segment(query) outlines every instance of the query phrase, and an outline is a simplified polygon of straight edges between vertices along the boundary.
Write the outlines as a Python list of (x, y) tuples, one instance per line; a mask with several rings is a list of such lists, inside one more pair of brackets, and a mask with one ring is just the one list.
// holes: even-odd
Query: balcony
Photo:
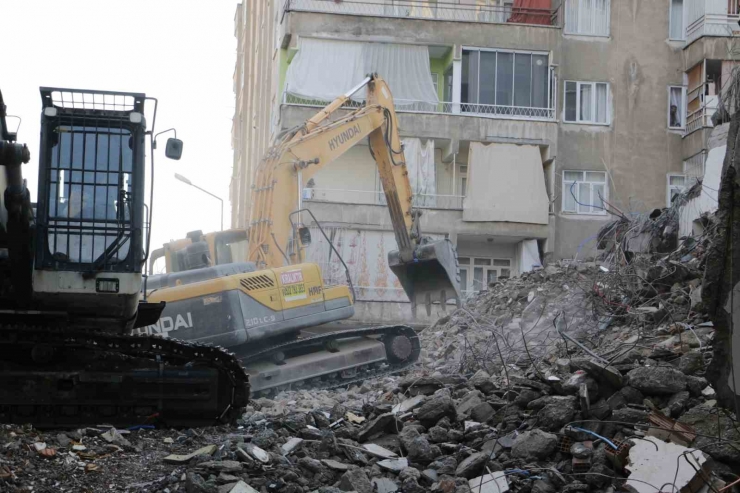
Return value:
[[(512, 6), (511, 2), (494, 2), (498, 5), (476, 5), (476, 0), (450, 0), (443, 2), (432, 0), (285, 0), (284, 12), (308, 12), (363, 16), (418, 19), (460, 22), (504, 24), (525, 24), (554, 27), (560, 27), (559, 10), (560, 0), (553, 0), (551, 4), (556, 4), (557, 8), (526, 8)], [(494, 4), (493, 0), (483, 3)]]
[(713, 127), (713, 124), (711, 118), (717, 110), (719, 102), (718, 103), (718, 96), (708, 97), (706, 102), (697, 110), (687, 113), (686, 132), (687, 135), (697, 130), (704, 128)]
[(740, 2), (736, 0), (688, 0), (685, 6), (685, 12), (687, 21), (686, 40), (687, 45), (704, 36), (725, 37), (733, 37), (740, 29), (737, 24), (740, 17)]
[[(417, 113), (453, 115), (489, 118), (553, 122), (556, 121), (556, 108), (545, 108), (499, 105), (444, 102), (430, 102), (400, 99), (394, 99), (396, 111), (400, 113)], [(283, 104), (294, 106), (323, 108), (331, 102), (328, 101), (302, 98), (288, 93), (284, 93)], [(364, 106), (364, 101), (349, 101), (342, 107), (348, 109), (354, 109)]]
[[(384, 192), (379, 191), (336, 189), (314, 188), (306, 188), (303, 192), (303, 200), (307, 202), (318, 202), (352, 204), (379, 205), (386, 204)], [(422, 209), (463, 210), (463, 196), (453, 195), (425, 194), (420, 194), (414, 193), (412, 199), (412, 205), (417, 208)]]

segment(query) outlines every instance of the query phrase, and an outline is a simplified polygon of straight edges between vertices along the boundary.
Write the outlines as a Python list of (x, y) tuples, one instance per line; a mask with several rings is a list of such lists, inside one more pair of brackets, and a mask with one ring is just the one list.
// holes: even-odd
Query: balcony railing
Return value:
[(736, 0), (688, 0), (686, 4), (686, 14), (688, 24), (686, 30), (686, 39), (687, 45), (703, 36), (732, 37), (738, 32), (738, 21), (740, 17), (740, 2)]
[[(433, 102), (399, 99), (394, 99), (396, 112), (412, 113), (457, 114), (464, 116), (484, 117), (506, 119), (524, 120), (555, 121), (557, 111), (553, 108), (545, 108), (499, 105), (464, 103), (440, 102)], [(285, 92), (282, 103), (289, 105), (312, 107), (323, 107), (329, 104), (329, 101), (303, 98)], [(350, 100), (342, 107), (348, 109), (355, 109), (363, 106), (364, 102)]]
[(686, 135), (702, 128), (713, 127), (713, 124), (711, 118), (717, 110), (719, 105), (719, 101), (717, 96), (709, 96), (699, 109), (692, 112), (688, 113), (686, 123)]
[[(309, 202), (349, 203), (353, 204), (384, 205), (386, 200), (383, 192), (378, 191), (358, 190), (311, 188), (306, 188), (303, 193), (303, 200)], [(462, 210), (464, 197), (455, 195), (425, 194), (418, 194), (414, 193), (412, 200), (412, 206), (423, 209)]]
[(540, 9), (513, 7), (509, 5), (476, 5), (464, 4), (459, 0), (438, 1), (432, 0), (285, 0), (284, 12), (298, 11), (367, 16), (421, 19), (480, 23), (527, 24), (555, 27), (559, 27), (559, 1), (553, 0), (553, 4), (558, 6), (558, 8)]

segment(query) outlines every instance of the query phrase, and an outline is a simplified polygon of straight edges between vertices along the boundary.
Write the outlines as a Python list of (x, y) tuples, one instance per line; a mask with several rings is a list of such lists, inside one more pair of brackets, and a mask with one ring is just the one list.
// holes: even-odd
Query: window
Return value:
[(467, 189), (467, 179), (468, 165), (460, 165), (459, 168), (460, 183), (459, 188), (459, 195), (465, 198)]
[[(499, 280), (511, 278), (511, 259), (474, 258), (470, 257), (459, 257), (461, 286), (460, 287), (464, 293), (472, 293), (487, 290), (489, 285)], [(472, 279), (469, 274), (472, 269)]]
[(112, 262), (123, 262), (128, 256), (133, 228), (131, 220), (131, 203), (133, 190), (132, 173), (136, 145), (130, 128), (113, 128), (59, 124), (53, 131), (55, 136), (46, 151), (51, 154), (50, 179), (47, 200), (48, 231), (47, 244), (50, 253), (56, 260), (75, 263), (93, 263), (107, 257)]
[(444, 73), (444, 88), (443, 101), (448, 102), (452, 102), (453, 82), (453, 70), (451, 65)]
[(683, 193), (686, 188), (686, 179), (685, 175), (677, 174), (669, 174), (667, 177), (667, 206), (670, 207), (675, 197)]
[(563, 171), (562, 202), (562, 211), (567, 213), (588, 214), (606, 214), (602, 199), (608, 199), (608, 190), (606, 183), (606, 173), (593, 171)]
[(609, 84), (601, 82), (587, 82), (565, 81), (565, 98), (564, 121), (574, 123), (605, 124), (609, 124), (610, 117), (609, 104)]
[(548, 108), (550, 81), (549, 56), (543, 53), (523, 52), (510, 52), (490, 50), (475, 50), (465, 49), (463, 53), (462, 61), (461, 102), (470, 104), (463, 105), (463, 111), (476, 112), (484, 111), (479, 105), (495, 105), (509, 108), (486, 109), (486, 112), (493, 112), (501, 114), (515, 114), (510, 107), (527, 108)]
[(668, 127), (674, 129), (681, 129), (685, 128), (686, 108), (686, 88), (679, 86), (670, 86), (668, 93)]
[(565, 33), (568, 34), (597, 36), (609, 36), (610, 0), (566, 0), (565, 25)]
[(438, 94), (438, 79), (439, 77), (437, 73), (432, 72), (431, 75), (433, 86), (434, 86), (435, 94)]
[(669, 27), (669, 40), (684, 40), (685, 38), (684, 34), (683, 9), (683, 0), (671, 0), (670, 8)]

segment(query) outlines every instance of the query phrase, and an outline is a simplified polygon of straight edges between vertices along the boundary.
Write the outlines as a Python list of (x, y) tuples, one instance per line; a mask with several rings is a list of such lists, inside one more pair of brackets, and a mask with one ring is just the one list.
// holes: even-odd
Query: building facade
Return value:
[[(458, 248), (462, 288), (467, 294), (485, 289), (491, 282), (528, 271), (550, 260), (583, 258), (595, 254), (596, 234), (613, 213), (631, 214), (666, 206), (672, 195), (702, 175), (716, 98), (734, 65), (733, 35), (738, 29), (736, 0), (241, 0), (234, 19), (238, 46), (234, 82), (236, 105), (233, 128), (234, 168), (231, 186), (232, 227), (248, 227), (251, 178), (258, 161), (276, 135), (305, 121), (331, 100), (357, 84), (367, 72), (379, 72), (392, 89), (416, 204), (422, 211), (422, 232), (436, 238), (449, 237)], [(366, 145), (358, 145), (303, 185), (303, 206), (310, 208), (347, 263), (357, 291), (358, 318), (384, 321), (408, 319), (408, 302), (384, 259), (395, 243), (375, 167)], [(327, 282), (342, 282), (344, 271), (318, 230), (307, 257), (321, 265)], [(363, 93), (357, 93), (348, 109), (362, 103)]]

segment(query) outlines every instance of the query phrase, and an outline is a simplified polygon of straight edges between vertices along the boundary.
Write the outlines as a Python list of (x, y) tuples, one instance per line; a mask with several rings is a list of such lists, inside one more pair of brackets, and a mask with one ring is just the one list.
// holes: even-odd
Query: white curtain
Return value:
[[(432, 82), (428, 50), (426, 46), (332, 40), (300, 37), (298, 45), (299, 50), (289, 67), (286, 76), (286, 92), (300, 98), (324, 101), (331, 101), (355, 86), (370, 73), (376, 73), (386, 81), (390, 87), (397, 107), (421, 111), (431, 111), (436, 109), (438, 98)], [(363, 101), (367, 92), (361, 90), (351, 98), (356, 101)]]
[(601, 123), (607, 123), (608, 86), (605, 84), (596, 84), (596, 122)]
[(584, 84), (580, 86), (580, 121), (592, 121), (592, 86), (589, 84)]
[(683, 0), (671, 0), (670, 30), (670, 39), (678, 40), (679, 39), (684, 39), (683, 26)]
[(609, 18), (610, 0), (566, 0), (566, 22), (565, 29), (566, 33), (580, 34), (609, 35)]
[[(682, 114), (683, 110), (682, 106), (682, 89), (676, 87), (670, 89), (669, 123), (669, 127), (682, 127)], [(675, 116), (673, 113), (673, 105), (676, 109)]]
[(600, 35), (609, 35), (609, 16), (610, 0), (591, 0), (593, 3), (593, 14), (592, 12), (593, 20), (593, 34)]
[(579, 9), (579, 0), (566, 0), (565, 31), (568, 33), (577, 33), (579, 29), (578, 19)]
[(409, 138), (402, 140), (409, 179), (414, 196), (413, 201), (414, 206), (420, 206), (432, 207), (436, 206), (436, 171), (434, 151), (434, 140), (428, 139), (424, 145), (419, 138)]

